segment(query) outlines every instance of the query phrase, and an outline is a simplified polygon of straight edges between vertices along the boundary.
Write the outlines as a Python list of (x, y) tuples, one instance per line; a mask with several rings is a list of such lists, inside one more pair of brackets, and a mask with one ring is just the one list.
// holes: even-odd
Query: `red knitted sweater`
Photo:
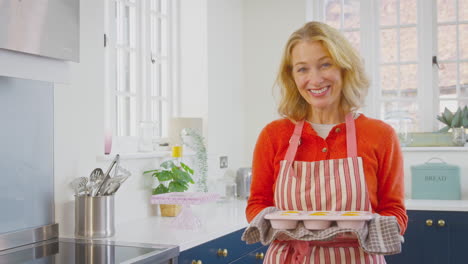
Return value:
[[(368, 118), (362, 114), (355, 120), (358, 154), (363, 160), (365, 176), (373, 212), (383, 215), (396, 216), (403, 234), (406, 229), (408, 219), (404, 203), (404, 187), (403, 158), (396, 133), (389, 125), (379, 120)], [(270, 123), (261, 131), (255, 147), (253, 161), (251, 190), (246, 211), (246, 215), (249, 222), (262, 210), (267, 207), (274, 206), (274, 192), (276, 180), (279, 172), (279, 162), (284, 159), (294, 127), (293, 123), (285, 118)], [(301, 142), (296, 154), (296, 160), (305, 161), (316, 161), (328, 159), (338, 159), (347, 157), (346, 136), (346, 126), (344, 122), (333, 127), (326, 139), (321, 138), (307, 121), (302, 131)], [(322, 148), (327, 148), (327, 152), (322, 152)]]

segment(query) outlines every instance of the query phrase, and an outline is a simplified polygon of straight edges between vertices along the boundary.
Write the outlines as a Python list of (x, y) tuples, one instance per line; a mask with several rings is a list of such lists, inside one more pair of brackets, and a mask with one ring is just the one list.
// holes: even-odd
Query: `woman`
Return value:
[[(369, 85), (359, 56), (346, 39), (336, 30), (325, 24), (317, 22), (309, 22), (290, 36), (283, 54), (277, 81), (281, 89), (282, 96), (279, 107), (279, 112), (284, 118), (270, 123), (264, 128), (259, 136), (254, 153), (251, 192), (246, 211), (248, 222), (252, 221), (264, 208), (274, 206), (282, 210), (352, 210), (371, 211), (380, 215), (396, 216), (402, 235), (407, 227), (407, 218), (404, 201), (403, 163), (402, 155), (397, 136), (391, 127), (383, 122), (355, 112), (362, 105)], [(312, 248), (304, 263), (385, 263), (383, 256), (366, 254), (359, 246), (355, 238), (339, 238), (331, 242), (313, 242), (309, 244)], [(290, 240), (281, 237), (270, 245), (265, 258), (265, 263), (290, 263), (295, 249)]]

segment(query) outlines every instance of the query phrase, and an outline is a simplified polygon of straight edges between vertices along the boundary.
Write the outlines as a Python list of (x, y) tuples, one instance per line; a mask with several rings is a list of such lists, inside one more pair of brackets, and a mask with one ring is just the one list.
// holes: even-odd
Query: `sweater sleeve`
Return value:
[(386, 216), (394, 216), (396, 217), (400, 227), (401, 235), (405, 232), (408, 220), (404, 203), (404, 180), (403, 157), (398, 138), (394, 130), (389, 126), (387, 136), (387, 140), (382, 140), (378, 157), (379, 166), (377, 175), (378, 181), (377, 195), (378, 197), (378, 206), (374, 209), (378, 214)]
[(274, 168), (274, 159), (275, 155), (273, 146), (267, 131), (266, 126), (260, 134), (255, 147), (253, 156), (251, 188), (246, 210), (246, 216), (249, 223), (254, 219), (256, 215), (264, 209), (264, 208), (274, 206), (274, 191), (273, 189), (275, 181)]

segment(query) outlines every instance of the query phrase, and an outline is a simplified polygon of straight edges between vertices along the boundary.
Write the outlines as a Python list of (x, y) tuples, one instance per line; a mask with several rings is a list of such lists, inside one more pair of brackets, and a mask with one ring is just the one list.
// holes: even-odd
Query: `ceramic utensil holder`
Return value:
[(115, 212), (114, 201), (114, 195), (102, 196), (94, 196), (83, 195), (79, 196), (75, 196), (75, 235), (79, 237), (99, 238), (110, 237), (115, 234), (115, 225), (114, 216)]

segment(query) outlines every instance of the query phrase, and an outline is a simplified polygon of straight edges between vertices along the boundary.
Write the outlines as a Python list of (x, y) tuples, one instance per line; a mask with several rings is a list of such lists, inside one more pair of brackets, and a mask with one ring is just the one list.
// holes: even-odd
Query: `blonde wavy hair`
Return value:
[(292, 49), (299, 43), (305, 41), (319, 41), (330, 54), (332, 60), (341, 70), (343, 82), (342, 94), (340, 103), (343, 113), (357, 110), (363, 105), (369, 86), (369, 81), (365, 73), (363, 64), (357, 51), (351, 45), (347, 39), (337, 30), (323, 23), (317, 22), (309, 22), (293, 33), (288, 40), (282, 56), (279, 72), (277, 76), (276, 83), (279, 87), (281, 92), (281, 96), (278, 109), (280, 115), (289, 119), (296, 121), (307, 119), (310, 112), (310, 106), (300, 94), (293, 78), (292, 73)]

